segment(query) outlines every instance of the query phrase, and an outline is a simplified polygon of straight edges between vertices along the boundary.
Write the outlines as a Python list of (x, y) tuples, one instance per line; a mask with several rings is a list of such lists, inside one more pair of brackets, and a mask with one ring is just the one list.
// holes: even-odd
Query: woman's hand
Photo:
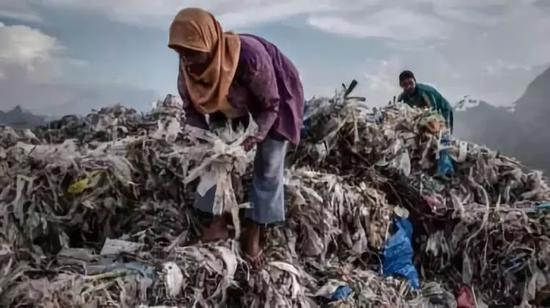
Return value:
[(257, 143), (261, 141), (258, 137), (254, 136), (249, 136), (244, 140), (242, 144), (241, 144), (246, 152), (249, 152)]

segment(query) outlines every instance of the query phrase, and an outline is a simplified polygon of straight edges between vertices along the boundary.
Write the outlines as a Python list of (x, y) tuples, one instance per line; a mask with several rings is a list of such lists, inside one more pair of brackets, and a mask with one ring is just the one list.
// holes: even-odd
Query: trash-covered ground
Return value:
[(428, 307), (541, 306), (548, 305), (550, 278), (550, 190), (539, 172), (526, 170), (520, 163), (497, 152), (450, 138), (437, 115), (397, 104), (372, 109), (359, 98), (347, 97), (352, 89), (343, 89), (332, 98), (311, 99), (307, 105), (303, 143), (289, 153), (286, 177), (288, 221), (269, 230), (265, 239), (267, 265), (257, 272), (250, 269), (242, 257), (237, 238), (209, 244), (193, 244), (207, 219), (190, 208), (201, 177), (215, 178), (220, 188), (216, 200), (216, 211), (232, 213), (235, 235), (241, 232), (239, 209), (245, 207), (253, 153), (245, 153), (239, 145), (249, 131), (229, 128), (212, 133), (184, 127), (185, 117), (171, 96), (146, 116), (120, 106), (99, 110), (83, 118), (68, 116), (30, 132), (0, 127), (0, 307), (18, 307)]

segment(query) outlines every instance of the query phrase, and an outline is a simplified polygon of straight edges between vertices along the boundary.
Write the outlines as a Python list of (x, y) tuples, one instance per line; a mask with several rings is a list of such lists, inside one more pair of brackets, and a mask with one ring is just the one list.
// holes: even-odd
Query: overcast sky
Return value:
[(155, 99), (176, 91), (177, 56), (167, 48), (167, 30), (174, 15), (183, 7), (200, 7), (211, 10), (220, 20), (224, 29), (258, 34), (277, 44), (294, 62), (300, 70), (307, 96), (329, 95), (343, 82), (356, 78), (359, 82), (358, 92), (373, 104), (383, 104), (399, 92), (397, 77), (402, 68), (412, 69), (420, 82), (432, 83), (453, 103), (466, 94), (499, 105), (509, 105), (520, 96), (529, 82), (550, 65), (550, 0), (399, 0), (391, 1), (375, 0), (193, 0), (0, 0), (0, 109), (8, 109), (16, 105), (44, 114), (62, 114), (87, 111), (93, 108), (118, 102), (144, 109)]

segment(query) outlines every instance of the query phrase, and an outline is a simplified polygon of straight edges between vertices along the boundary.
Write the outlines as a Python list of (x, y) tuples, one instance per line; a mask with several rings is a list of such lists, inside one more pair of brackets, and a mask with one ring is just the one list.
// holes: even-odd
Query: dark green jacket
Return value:
[(399, 101), (402, 101), (410, 106), (414, 107), (423, 108), (430, 108), (440, 113), (445, 119), (449, 128), (453, 131), (453, 111), (451, 106), (449, 102), (434, 88), (425, 84), (417, 83), (416, 88), (414, 94), (410, 95), (403, 93), (399, 96)]

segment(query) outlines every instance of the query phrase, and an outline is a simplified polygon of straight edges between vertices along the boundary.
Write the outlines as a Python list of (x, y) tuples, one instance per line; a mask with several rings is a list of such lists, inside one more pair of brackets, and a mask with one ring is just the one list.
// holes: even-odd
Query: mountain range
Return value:
[(35, 115), (25, 110), (21, 106), (16, 106), (11, 110), (6, 112), (0, 111), (0, 125), (6, 125), (17, 128), (29, 128), (45, 124), (47, 120), (47, 117)]
[(550, 67), (531, 82), (523, 94), (511, 107), (496, 107), (486, 102), (467, 97), (455, 105), (455, 135), (461, 139), (488, 146), (505, 154), (514, 156), (529, 167), (542, 170), (550, 174)]

